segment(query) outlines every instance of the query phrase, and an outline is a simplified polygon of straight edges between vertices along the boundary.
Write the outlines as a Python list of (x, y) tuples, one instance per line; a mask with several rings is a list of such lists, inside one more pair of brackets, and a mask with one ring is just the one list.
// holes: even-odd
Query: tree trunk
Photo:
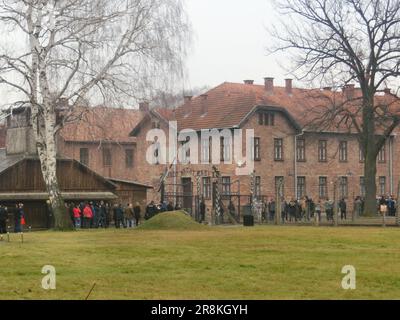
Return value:
[[(46, 173), (47, 177), (46, 186), (48, 191), (50, 204), (54, 218), (54, 228), (58, 230), (68, 230), (72, 229), (72, 222), (69, 215), (68, 208), (66, 207), (59, 188), (55, 170), (50, 170)], [(53, 160), (56, 162), (56, 159)]]
[(365, 176), (365, 194), (364, 213), (363, 211), (364, 216), (375, 216), (377, 209), (376, 196), (377, 192), (376, 181), (376, 157), (373, 155), (368, 155), (365, 160), (364, 168)]
[(54, 132), (55, 120), (55, 114), (53, 110), (51, 110), (39, 117), (39, 121), (35, 131), (36, 133), (36, 141), (40, 141), (37, 145), (38, 153), (40, 161), (42, 174), (49, 197), (50, 206), (54, 219), (54, 228), (58, 230), (68, 230), (72, 229), (72, 222), (70, 218), (69, 213), (66, 207), (59, 188), (57, 176), (57, 164), (56, 137)]
[(362, 139), (363, 143), (365, 160), (364, 163), (364, 172), (365, 194), (364, 210), (363, 215), (368, 217), (375, 216), (377, 208), (376, 199), (376, 160), (379, 149), (377, 145), (375, 129), (373, 101), (374, 97), (371, 93), (368, 99), (364, 100), (363, 119), (363, 128)]

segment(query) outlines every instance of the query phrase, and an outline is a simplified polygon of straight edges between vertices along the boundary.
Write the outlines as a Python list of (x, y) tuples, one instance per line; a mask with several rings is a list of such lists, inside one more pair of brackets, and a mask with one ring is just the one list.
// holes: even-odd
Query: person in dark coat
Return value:
[(164, 212), (168, 211), (168, 207), (166, 201), (164, 201), (159, 204), (161, 205), (160, 212)]
[(231, 200), (228, 205), (228, 210), (230, 215), (236, 219), (236, 210), (233, 202)]
[(0, 240), (3, 240), (3, 234), (5, 234), (7, 233), (7, 229), (6, 224), (8, 219), (8, 215), (7, 208), (1, 205), (0, 206)]
[(72, 202), (68, 204), (67, 205), (67, 210), (72, 222), (72, 224), (75, 228), (76, 227), (75, 224), (74, 212), (73, 211), (75, 207), (74, 203)]
[(270, 221), (274, 221), (275, 217), (276, 205), (275, 200), (272, 198), (270, 202), (268, 204), (269, 217)]
[(98, 212), (99, 216), (98, 223), (97, 223), (99, 227), (106, 228), (106, 218), (107, 214), (106, 211), (106, 207), (104, 203), (104, 201), (101, 201), (98, 208)]
[(283, 197), (281, 204), (281, 217), (282, 223), (285, 223), (288, 219), (288, 204)]
[(21, 203), (16, 205), (16, 209), (14, 217), (14, 231), (15, 233), (19, 233), (22, 232), (22, 228), (21, 221), (23, 217), (24, 219), (23, 203), (22, 205)]
[(135, 207), (133, 209), (134, 213), (134, 217), (135, 221), (134, 222), (135, 226), (138, 226), (140, 222), (141, 214), (141, 208), (139, 202), (136, 202)]
[(116, 228), (120, 228), (121, 224), (122, 224), (125, 229), (126, 227), (124, 219), (124, 211), (122, 207), (122, 204), (118, 204), (120, 205), (116, 205), (115, 210), (115, 224)]
[(347, 207), (346, 202), (344, 198), (342, 198), (339, 202), (339, 207), (341, 216), (341, 220), (346, 220), (347, 217), (346, 214)]
[(388, 198), (387, 202), (388, 208), (389, 217), (390, 216), (395, 216), (395, 212), (396, 210), (395, 205), (396, 203), (392, 195)]
[(106, 212), (105, 221), (105, 228), (108, 228), (110, 226), (111, 218), (111, 208), (109, 203), (107, 202), (105, 205), (105, 214)]
[(146, 208), (145, 216), (145, 220), (147, 220), (151, 218), (157, 214), (158, 213), (158, 209), (154, 202), (155, 201), (151, 201)]
[(174, 211), (174, 207), (171, 202), (168, 202), (167, 207), (167, 211)]
[(205, 217), (206, 207), (204, 197), (201, 199), (200, 206), (200, 222), (204, 222), (205, 221)]
[(94, 228), (98, 228), (99, 218), (99, 207), (97, 203), (91, 203), (91, 207), (93, 214), (93, 218), (91, 222), (91, 227)]
[(288, 205), (289, 220), (291, 223), (294, 219), (295, 222), (297, 222), (297, 215), (296, 217), (297, 205), (295, 199), (292, 198)]

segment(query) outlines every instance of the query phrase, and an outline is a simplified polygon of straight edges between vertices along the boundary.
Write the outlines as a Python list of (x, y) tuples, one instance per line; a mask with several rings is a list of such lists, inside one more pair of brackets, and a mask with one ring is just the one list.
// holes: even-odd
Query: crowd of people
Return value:
[[(73, 225), (76, 229), (103, 228), (107, 228), (114, 224), (115, 228), (132, 228), (139, 225), (142, 217), (142, 210), (140, 205), (137, 201), (134, 207), (130, 202), (125, 207), (121, 204), (112, 204), (102, 201), (98, 202), (88, 201), (76, 204), (70, 203), (65, 204), (71, 218)], [(321, 221), (323, 214), (328, 221), (334, 221), (334, 210), (335, 204), (333, 200), (328, 198), (321, 200), (314, 201), (309, 196), (305, 196), (299, 200), (293, 198), (289, 201), (283, 199), (279, 207), (273, 197), (266, 201), (258, 200), (253, 201), (254, 211), (260, 222), (271, 222), (275, 221), (277, 211), (280, 206), (282, 222), (308, 222), (315, 218)], [(14, 208), (9, 209), (5, 206), (0, 204), (0, 240), (3, 240), (3, 235), (8, 232), (7, 221), (9, 221), (9, 216), (13, 216), (14, 228), (14, 233), (22, 232), (23, 228), (26, 223), (25, 218), (24, 205), (21, 203), (17, 203)], [(364, 205), (364, 199), (358, 195), (353, 202), (354, 207), (350, 211), (345, 198), (340, 199), (337, 204), (338, 214), (341, 220), (347, 220), (349, 211), (357, 217), (362, 216)], [(182, 205), (178, 202), (174, 206), (172, 202), (164, 201), (157, 203), (151, 201), (146, 207), (143, 217), (146, 221), (161, 212), (180, 210)], [(397, 208), (397, 200), (392, 196), (382, 196), (377, 198), (377, 212), (389, 216), (395, 216)], [(224, 223), (224, 213), (227, 211), (231, 217), (238, 219), (239, 215), (232, 200), (230, 200), (226, 206), (221, 200), (220, 209), (219, 223)], [(206, 204), (204, 199), (201, 199), (199, 205), (199, 213), (198, 219), (201, 223), (206, 220)]]
[[(315, 217), (320, 221), (324, 212), (327, 221), (333, 221), (335, 204), (333, 200), (329, 198), (321, 200), (313, 201), (313, 199), (307, 196), (305, 196), (298, 200), (293, 198), (289, 201), (283, 199), (280, 207), (281, 209), (281, 216), (282, 222), (289, 221), (287, 222), (309, 221)], [(364, 208), (364, 199), (358, 195), (354, 200), (354, 208), (349, 208), (345, 198), (341, 198), (337, 203), (338, 214), (341, 220), (347, 220), (349, 212), (357, 217), (362, 216)], [(261, 218), (261, 220), (266, 222), (275, 220), (275, 216), (277, 209), (277, 204), (273, 197), (266, 201), (256, 201), (255, 207), (257, 212)], [(382, 196), (377, 198), (377, 213), (384, 214), (388, 216), (396, 216), (397, 202), (393, 196)]]
[[(76, 229), (99, 228), (108, 228), (113, 223), (116, 228), (132, 228), (139, 225), (142, 217), (142, 210), (140, 204), (136, 202), (135, 206), (128, 203), (125, 207), (121, 204), (115, 204), (111, 205), (102, 201), (100, 203), (92, 202), (88, 202), (76, 204), (66, 204), (70, 211), (71, 218)], [(147, 220), (161, 212), (180, 210), (181, 206), (178, 202), (174, 207), (171, 202), (165, 201), (158, 203), (152, 201), (145, 207), (144, 219)]]
[(155, 201), (151, 201), (146, 207), (144, 218), (146, 220), (147, 220), (158, 214), (158, 213), (172, 211), (181, 209), (181, 205), (178, 201), (175, 206), (174, 206), (172, 202), (168, 201), (163, 201), (159, 203), (155, 203)]
[(140, 205), (137, 201), (134, 207), (130, 202), (125, 207), (121, 204), (111, 204), (102, 201), (98, 202), (82, 202), (78, 204), (70, 203), (66, 203), (66, 207), (69, 212), (73, 224), (76, 229), (108, 228), (113, 221), (116, 228), (132, 228), (140, 224), (141, 216), (141, 209)]
[(10, 213), (12, 213), (14, 221), (14, 233), (18, 233), (23, 231), (23, 227), (26, 223), (25, 220), (24, 205), (21, 203), (17, 203), (12, 211), (14, 212), (12, 212), (5, 206), (0, 204), (0, 240), (3, 240), (3, 235), (7, 233), (8, 232), (7, 223), (8, 222)]

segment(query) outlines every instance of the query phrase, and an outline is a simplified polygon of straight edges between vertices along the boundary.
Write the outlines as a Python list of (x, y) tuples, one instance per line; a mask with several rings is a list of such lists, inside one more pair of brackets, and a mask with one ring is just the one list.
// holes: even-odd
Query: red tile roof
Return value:
[[(195, 98), (176, 109), (175, 114), (179, 129), (188, 128), (196, 130), (211, 128), (229, 128), (238, 126), (241, 122), (257, 106), (284, 108), (300, 127), (310, 127), (312, 119), (322, 115), (327, 112), (328, 108), (343, 101), (343, 93), (340, 91), (336, 91), (316, 89), (305, 89), (293, 88), (289, 95), (285, 87), (274, 87), (273, 92), (267, 92), (264, 85), (257, 85), (225, 82), (209, 91), (205, 94)], [(340, 120), (343, 118), (341, 114), (337, 119), (322, 129), (332, 131), (348, 131), (348, 125)], [(392, 101), (397, 98), (391, 95), (386, 95), (382, 97), (375, 97), (379, 101)], [(394, 108), (396, 113), (400, 113), (400, 107), (398, 103)], [(355, 96), (360, 95), (360, 90), (355, 88), (354, 92)]]
[(102, 107), (94, 107), (92, 108), (86, 108), (83, 112), (80, 110), (76, 112), (82, 113), (81, 119), (67, 124), (61, 131), (62, 138), (66, 141), (87, 142), (110, 141), (124, 143), (131, 143), (135, 142), (135, 138), (129, 137), (130, 130), (140, 122), (144, 115), (143, 112), (133, 109), (112, 108)]
[(318, 90), (310, 90), (293, 88), (291, 96), (288, 94), (285, 87), (274, 87), (273, 93), (268, 93), (265, 89), (264, 85), (256, 85), (233, 83), (225, 82), (209, 91), (205, 94), (193, 99), (177, 109), (175, 113), (179, 128), (191, 128), (195, 130), (205, 128), (225, 128), (238, 126), (243, 119), (257, 106), (264, 106), (285, 108), (300, 125), (304, 125), (307, 120), (307, 112), (312, 108), (320, 104), (326, 104), (331, 94)]
[[(176, 120), (178, 124), (178, 130), (187, 129), (197, 130), (215, 128), (228, 128), (239, 127), (248, 116), (258, 108), (268, 108), (282, 112), (297, 130), (301, 129), (330, 132), (355, 132), (355, 128), (351, 128), (351, 121), (341, 113), (332, 120), (332, 116), (327, 122), (326, 117), (333, 106), (337, 106), (346, 100), (346, 110), (359, 108), (360, 100), (354, 99), (350, 106), (345, 93), (340, 91), (317, 89), (308, 89), (292, 88), (290, 93), (283, 87), (275, 86), (272, 92), (268, 92), (263, 85), (246, 84), (225, 82), (204, 94), (187, 101), (174, 111), (169, 109), (154, 109), (150, 112), (156, 116), (167, 121)], [(390, 105), (389, 109), (392, 114), (400, 115), (400, 101), (397, 96), (389, 94), (375, 96), (377, 104)], [(353, 88), (354, 98), (362, 97), (360, 89)], [(137, 125), (131, 133), (132, 137), (136, 135), (141, 126)], [(324, 122), (323, 126), (318, 122), (318, 118), (322, 118)]]

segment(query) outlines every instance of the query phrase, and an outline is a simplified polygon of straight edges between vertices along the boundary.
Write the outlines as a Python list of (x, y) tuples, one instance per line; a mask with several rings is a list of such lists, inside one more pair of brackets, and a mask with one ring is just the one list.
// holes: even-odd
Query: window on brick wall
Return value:
[(160, 125), (159, 121), (154, 120), (153, 122), (152, 120), (152, 129), (160, 129)]
[(378, 154), (378, 162), (384, 163), (385, 161), (386, 163), (386, 150), (385, 145), (383, 145), (379, 153)]
[(297, 140), (297, 144), (296, 153), (297, 161), (304, 161), (306, 160), (305, 153), (306, 155), (305, 144), (305, 139), (299, 139)]
[(379, 179), (379, 189), (380, 195), (385, 195), (386, 193), (386, 177), (384, 176), (380, 176)]
[(231, 139), (228, 137), (221, 137), (220, 143), (221, 161), (228, 161), (228, 163), (231, 159)]
[(344, 162), (346, 162), (348, 159), (348, 151), (347, 147), (348, 145), (347, 141), (340, 141), (339, 144), (339, 161)]
[(222, 177), (222, 195), (230, 195), (231, 191), (231, 188), (230, 177)]
[(266, 113), (267, 121), (266, 120), (267, 125), (272, 126), (276, 125), (275, 124), (275, 114), (270, 112), (271, 113)]
[(283, 139), (279, 138), (275, 138), (274, 141), (274, 160), (277, 161), (283, 161)]
[(201, 155), (202, 163), (211, 163), (211, 151), (212, 153), (211, 146), (211, 138), (209, 137), (205, 138), (204, 137), (201, 141)]
[(112, 164), (112, 156), (111, 149), (109, 148), (104, 148), (102, 149), (103, 159), (103, 166), (111, 166)]
[(323, 176), (324, 177), (319, 177), (319, 198), (324, 199), (322, 198), (327, 198), (328, 194), (328, 188), (327, 177)]
[(259, 125), (272, 126), (276, 125), (275, 124), (275, 114), (272, 112), (259, 112), (258, 115), (258, 121)]
[(326, 162), (327, 160), (327, 141), (325, 140), (319, 140), (318, 143), (318, 161), (321, 162)]
[(132, 168), (133, 166), (133, 161), (134, 153), (133, 149), (126, 149), (125, 152), (125, 163), (127, 168)]
[(85, 165), (88, 166), (89, 164), (89, 152), (88, 148), (80, 148), (80, 162)]
[(262, 160), (261, 159), (260, 148), (260, 139), (259, 137), (255, 137), (253, 141), (253, 160), (258, 161)]
[(211, 178), (209, 177), (204, 177), (202, 178), (203, 186), (203, 195), (205, 199), (210, 199), (211, 197)]
[(258, 123), (259, 125), (263, 125), (264, 121), (263, 122), (264, 118), (264, 114), (261, 112), (259, 112), (258, 115)]
[(348, 196), (348, 178), (344, 176), (339, 178), (339, 194), (340, 198), (347, 198)]
[(306, 178), (303, 176), (298, 176), (297, 179), (297, 198), (300, 199), (306, 195)]

